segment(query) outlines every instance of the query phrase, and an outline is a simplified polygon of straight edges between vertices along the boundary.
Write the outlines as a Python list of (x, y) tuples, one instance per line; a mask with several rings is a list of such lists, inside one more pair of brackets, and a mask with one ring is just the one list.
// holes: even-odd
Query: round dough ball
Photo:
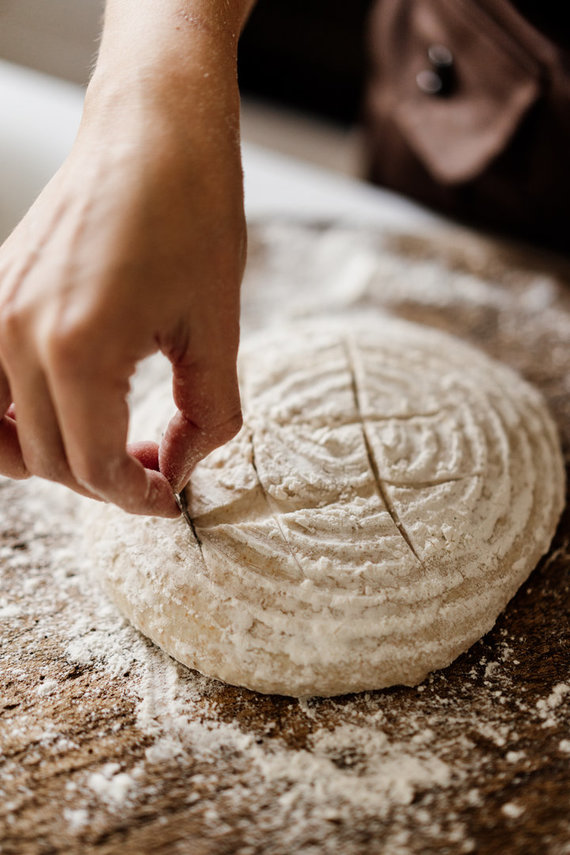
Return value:
[[(296, 696), (329, 695), (421, 682), (431, 670), (447, 665), (485, 633), (548, 548), (564, 502), (564, 469), (556, 432), (540, 394), (509, 369), (451, 337), (434, 330), (387, 317), (349, 325), (323, 321), (270, 332), (244, 347), (239, 361), (245, 425), (237, 437), (204, 460), (194, 471), (187, 495), (194, 530), (184, 521), (132, 517), (113, 507), (92, 508), (89, 521), (91, 545), (112, 598), (133, 624), (179, 661), (210, 676), (258, 691)], [(138, 413), (138, 434), (158, 436), (172, 407), (169, 381), (150, 392)]]

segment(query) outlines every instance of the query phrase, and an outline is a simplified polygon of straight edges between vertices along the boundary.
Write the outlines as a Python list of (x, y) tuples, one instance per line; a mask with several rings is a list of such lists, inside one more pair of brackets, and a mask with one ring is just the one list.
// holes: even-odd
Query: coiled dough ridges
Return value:
[[(506, 367), (453, 338), (437, 331), (383, 316), (349, 325), (323, 321), (270, 332), (243, 348), (239, 366), (245, 421), (239, 436), (197, 466), (187, 492), (196, 538), (184, 521), (133, 518), (111, 507), (90, 511), (89, 537), (110, 594), (132, 622), (176, 659), (211, 676), (260, 691), (298, 696), (329, 695), (420, 682), (431, 670), (445, 666), (491, 628), (500, 612), (549, 547), (564, 502), (564, 469), (555, 429), (540, 394)], [(155, 390), (137, 414), (139, 432), (158, 438), (171, 406), (168, 382)]]

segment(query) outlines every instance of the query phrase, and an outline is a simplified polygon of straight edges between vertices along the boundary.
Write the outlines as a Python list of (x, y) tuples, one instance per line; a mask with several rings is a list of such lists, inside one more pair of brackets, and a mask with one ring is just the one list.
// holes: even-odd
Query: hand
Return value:
[[(245, 254), (245, 232), (237, 118), (237, 87), (212, 75), (197, 92), (167, 89), (115, 86), (95, 80), (87, 99), (84, 120), (71, 155), (0, 250), (0, 436), (0, 473), (16, 479), (36, 475), (62, 483), (78, 492), (107, 500), (135, 513), (178, 516), (172, 490), (181, 490), (197, 460), (236, 434), (242, 422), (235, 366), (239, 335), (239, 289)], [(139, 360), (159, 349), (173, 362), (173, 398), (177, 409), (159, 448), (145, 443), (127, 448), (129, 380)]]

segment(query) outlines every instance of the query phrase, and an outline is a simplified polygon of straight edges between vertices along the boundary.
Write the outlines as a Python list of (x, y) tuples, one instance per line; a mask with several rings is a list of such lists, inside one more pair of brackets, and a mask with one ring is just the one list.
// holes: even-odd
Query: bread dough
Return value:
[[(239, 436), (198, 464), (187, 492), (195, 532), (183, 521), (132, 517), (113, 507), (91, 507), (88, 522), (90, 545), (110, 595), (132, 623), (181, 663), (230, 683), (265, 692), (296, 696), (329, 695), (421, 682), (431, 670), (446, 666), (491, 628), (498, 615), (550, 545), (564, 501), (564, 468), (555, 429), (539, 394), (510, 370), (454, 338), (431, 329), (383, 316), (351, 324), (315, 322), (268, 333), (242, 348), (240, 374), (245, 422)], [(158, 438), (173, 405), (168, 381), (151, 392), (138, 411), (138, 436)]]

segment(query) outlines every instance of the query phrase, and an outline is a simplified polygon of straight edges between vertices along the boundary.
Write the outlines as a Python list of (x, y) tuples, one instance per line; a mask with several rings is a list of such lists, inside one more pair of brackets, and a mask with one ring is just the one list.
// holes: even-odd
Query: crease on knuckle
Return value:
[(24, 322), (21, 311), (14, 300), (5, 300), (0, 305), (0, 350), (4, 346), (18, 340), (20, 337)]
[(79, 485), (103, 499), (110, 499), (116, 502), (116, 497), (121, 491), (121, 486), (128, 481), (125, 477), (125, 469), (129, 464), (129, 460), (122, 458), (107, 458), (102, 460), (100, 456), (95, 458), (87, 456), (75, 462), (72, 468), (72, 474)]
[(70, 486), (73, 482), (70, 471), (67, 465), (63, 464), (59, 465), (47, 465), (43, 464), (37, 467), (37, 471), (33, 473), (46, 480)]
[(89, 459), (85, 459), (74, 465), (72, 471), (75, 479), (79, 485), (98, 496), (106, 499), (112, 487), (112, 479), (107, 468), (99, 466)]
[(82, 372), (85, 366), (87, 345), (86, 337), (83, 330), (79, 327), (66, 327), (53, 330), (47, 335), (44, 346), (46, 359), (49, 364), (59, 370), (63, 369), (69, 373), (77, 374)]
[(43, 455), (41, 456), (35, 455), (31, 458), (29, 454), (24, 456), (24, 461), (25, 467), (28, 473), (49, 481), (64, 484), (69, 484), (72, 480), (71, 473), (66, 461), (61, 460), (49, 459)]

